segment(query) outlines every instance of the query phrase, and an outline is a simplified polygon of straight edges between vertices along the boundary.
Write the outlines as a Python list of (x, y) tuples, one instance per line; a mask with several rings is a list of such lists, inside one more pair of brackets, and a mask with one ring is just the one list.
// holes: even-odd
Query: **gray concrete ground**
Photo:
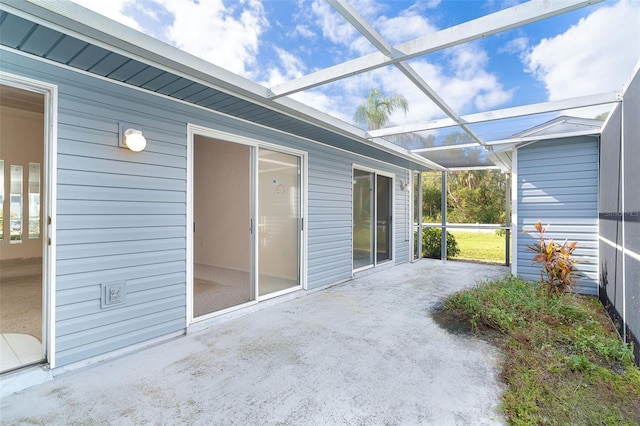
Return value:
[(491, 277), (504, 276), (507, 268), (467, 263), (424, 260), (416, 264), (406, 264), (359, 277), (352, 281), (218, 323), (214, 326), (122, 357), (58, 376), (51, 381), (3, 398), (0, 404), (1, 424), (201, 424), (250, 425), (273, 424), (290, 425), (467, 424), (471, 425), (504, 423), (498, 409), (502, 388), (498, 375), (500, 355), (491, 345), (472, 336), (451, 334), (439, 327), (430, 316), (431, 309), (448, 294)]

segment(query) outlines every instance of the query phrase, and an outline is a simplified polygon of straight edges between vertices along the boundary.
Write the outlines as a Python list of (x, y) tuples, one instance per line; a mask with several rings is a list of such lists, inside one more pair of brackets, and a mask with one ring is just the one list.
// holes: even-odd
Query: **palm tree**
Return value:
[(395, 110), (399, 109), (406, 113), (408, 110), (408, 103), (405, 97), (401, 95), (386, 95), (376, 88), (372, 88), (369, 93), (366, 101), (358, 107), (354, 116), (354, 122), (367, 130), (374, 130), (379, 129), (389, 124), (389, 117)]

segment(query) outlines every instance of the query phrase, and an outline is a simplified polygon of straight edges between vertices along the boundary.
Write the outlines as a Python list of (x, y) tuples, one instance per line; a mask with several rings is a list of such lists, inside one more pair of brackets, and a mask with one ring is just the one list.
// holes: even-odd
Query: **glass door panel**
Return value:
[(373, 225), (374, 221), (374, 173), (360, 170), (354, 168), (353, 177), (353, 268), (354, 270), (373, 265), (374, 261), (374, 229)]
[(258, 291), (260, 296), (288, 289), (300, 285), (301, 204), (301, 166), (300, 157), (265, 149), (259, 149), (258, 158)]
[(376, 213), (376, 262), (380, 263), (391, 259), (392, 227), (392, 179), (389, 177), (378, 175), (376, 177), (376, 204), (377, 208)]
[(193, 316), (197, 317), (245, 303), (256, 299), (251, 272), (251, 236), (250, 232), (251, 218), (251, 147), (196, 135), (194, 139), (194, 186), (193, 190), (194, 228), (194, 257)]

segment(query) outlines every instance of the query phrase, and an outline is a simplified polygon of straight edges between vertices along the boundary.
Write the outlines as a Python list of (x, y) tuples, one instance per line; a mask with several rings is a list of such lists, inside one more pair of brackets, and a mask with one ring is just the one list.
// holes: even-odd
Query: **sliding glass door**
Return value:
[(377, 172), (354, 168), (353, 173), (353, 269), (357, 270), (373, 266), (392, 259), (393, 225), (392, 217), (393, 207), (393, 178), (377, 173)]
[(304, 157), (300, 154), (262, 147), (258, 142), (252, 144), (245, 140), (235, 142), (220, 139), (215, 132), (202, 131), (210, 136), (193, 134), (192, 202), (193, 208), (192, 252), (193, 261), (189, 274), (192, 278), (192, 319), (204, 319), (219, 313), (300, 288), (302, 284), (303, 220), (302, 184), (303, 180), (302, 166)]

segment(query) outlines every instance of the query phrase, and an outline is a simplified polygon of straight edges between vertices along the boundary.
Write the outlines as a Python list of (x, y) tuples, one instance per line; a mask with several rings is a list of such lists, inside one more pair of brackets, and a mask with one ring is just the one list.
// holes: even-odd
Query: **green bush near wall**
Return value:
[[(423, 228), (422, 233), (422, 257), (441, 259), (441, 229), (437, 228)], [(449, 259), (458, 255), (460, 251), (454, 236), (448, 232), (446, 233), (447, 241), (447, 258)]]

